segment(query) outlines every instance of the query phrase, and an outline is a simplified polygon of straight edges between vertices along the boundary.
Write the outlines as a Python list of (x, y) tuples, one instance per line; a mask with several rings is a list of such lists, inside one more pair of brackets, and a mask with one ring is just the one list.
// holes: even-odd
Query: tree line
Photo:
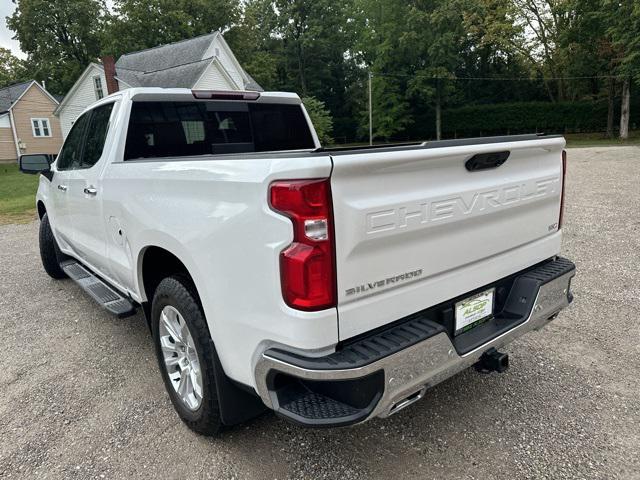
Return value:
[[(322, 122), (322, 136), (340, 142), (367, 141), (369, 130), (369, 87), (371, 91), (374, 140), (386, 141), (453, 136), (470, 133), (468, 121), (483, 119), (476, 129), (499, 132), (498, 116), (526, 117), (519, 103), (538, 106), (540, 129), (551, 115), (567, 129), (604, 129), (609, 136), (627, 137), (636, 85), (640, 83), (640, 3), (636, 0), (394, 0), (191, 0), (114, 0), (110, 9), (103, 0), (13, 0), (18, 8), (6, 21), (28, 58), (22, 61), (0, 48), (0, 86), (29, 78), (46, 81), (48, 90), (64, 95), (89, 63), (107, 54), (115, 56), (203, 34), (220, 29), (245, 69), (267, 90), (287, 90), (299, 93)], [(521, 130), (531, 129), (533, 123), (519, 122)], [(595, 105), (591, 110), (583, 105), (586, 101)], [(505, 103), (503, 111), (495, 108), (498, 103)], [(567, 112), (563, 121), (557, 112)]]

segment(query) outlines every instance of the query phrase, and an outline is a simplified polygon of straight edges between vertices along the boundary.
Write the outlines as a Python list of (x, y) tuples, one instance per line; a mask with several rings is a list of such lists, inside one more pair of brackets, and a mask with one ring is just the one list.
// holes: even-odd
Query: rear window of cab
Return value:
[(133, 101), (125, 147), (124, 160), (205, 155), (307, 149), (314, 149), (315, 145), (306, 119), (300, 105), (214, 101), (185, 102)]

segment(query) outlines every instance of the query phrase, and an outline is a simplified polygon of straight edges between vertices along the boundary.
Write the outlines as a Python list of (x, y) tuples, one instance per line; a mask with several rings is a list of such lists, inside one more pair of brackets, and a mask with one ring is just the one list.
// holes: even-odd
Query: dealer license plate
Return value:
[(492, 288), (469, 297), (455, 304), (456, 335), (466, 331), (481, 323), (492, 315), (493, 311), (494, 297), (495, 288)]

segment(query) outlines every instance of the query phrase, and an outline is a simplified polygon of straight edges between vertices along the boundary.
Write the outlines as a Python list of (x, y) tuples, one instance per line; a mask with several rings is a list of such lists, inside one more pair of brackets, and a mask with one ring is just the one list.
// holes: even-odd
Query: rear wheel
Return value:
[(157, 358), (165, 386), (176, 412), (187, 426), (196, 432), (207, 435), (214, 435), (222, 429), (222, 424), (214, 374), (216, 358), (214, 348), (194, 286), (186, 277), (174, 276), (163, 279), (155, 291), (151, 313), (152, 329)]
[(60, 251), (54, 236), (52, 232), (47, 212), (45, 213), (41, 220), (39, 232), (39, 245), (42, 264), (45, 270), (49, 276), (55, 279), (59, 279), (66, 278), (67, 276), (60, 266), (60, 262), (64, 259), (64, 255)]

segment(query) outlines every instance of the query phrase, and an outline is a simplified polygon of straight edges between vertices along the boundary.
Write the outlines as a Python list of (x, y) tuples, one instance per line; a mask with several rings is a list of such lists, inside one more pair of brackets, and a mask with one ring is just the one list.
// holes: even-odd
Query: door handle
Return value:
[(56, 187), (60, 190), (64, 192), (68, 191), (67, 190), (67, 186), (66, 185), (62, 185), (60, 184)]
[(85, 187), (83, 191), (84, 191), (84, 193), (88, 195), (95, 196), (97, 193), (97, 189), (93, 187)]

